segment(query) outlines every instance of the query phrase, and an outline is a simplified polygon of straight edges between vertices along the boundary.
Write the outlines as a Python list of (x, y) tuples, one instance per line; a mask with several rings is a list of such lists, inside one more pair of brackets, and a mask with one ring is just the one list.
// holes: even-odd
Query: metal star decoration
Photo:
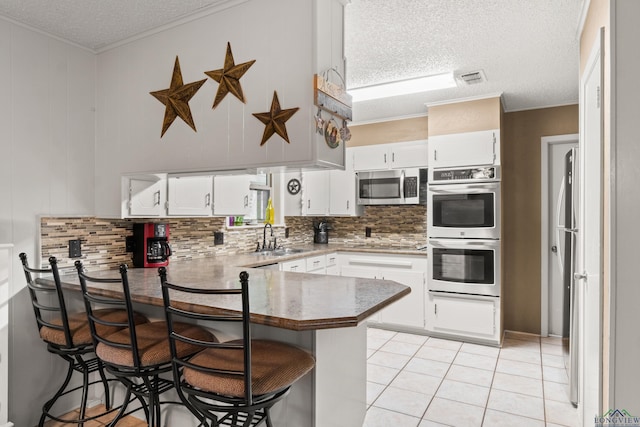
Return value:
[(270, 112), (258, 113), (252, 113), (256, 118), (266, 125), (264, 131), (260, 146), (264, 145), (269, 138), (275, 133), (282, 137), (287, 143), (290, 143), (287, 133), (285, 122), (293, 116), (299, 109), (298, 107), (289, 109), (282, 110), (278, 99), (277, 92), (274, 91)]
[(183, 84), (182, 76), (178, 56), (176, 56), (170, 87), (164, 90), (156, 91), (149, 93), (165, 105), (165, 111), (161, 136), (162, 137), (177, 117), (179, 117), (195, 131), (196, 129), (188, 102), (205, 82), (206, 79), (186, 84)]
[(230, 92), (245, 104), (245, 100), (240, 82), (240, 79), (253, 64), (255, 60), (236, 65), (232, 53), (230, 44), (228, 41), (224, 64), (224, 68), (205, 72), (205, 74), (214, 80), (219, 83), (218, 89), (214, 101), (212, 108), (215, 109), (218, 104), (223, 100), (226, 95)]

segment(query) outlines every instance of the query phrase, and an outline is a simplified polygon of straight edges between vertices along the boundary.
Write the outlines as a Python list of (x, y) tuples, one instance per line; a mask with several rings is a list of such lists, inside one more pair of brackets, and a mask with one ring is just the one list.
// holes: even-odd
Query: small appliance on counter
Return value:
[(317, 223), (314, 222), (314, 243), (324, 244), (328, 244), (328, 232), (330, 229), (330, 225), (322, 220), (321, 222)]
[(138, 223), (133, 225), (133, 265), (136, 267), (156, 267), (167, 266), (172, 252), (169, 243), (169, 225), (162, 223)]

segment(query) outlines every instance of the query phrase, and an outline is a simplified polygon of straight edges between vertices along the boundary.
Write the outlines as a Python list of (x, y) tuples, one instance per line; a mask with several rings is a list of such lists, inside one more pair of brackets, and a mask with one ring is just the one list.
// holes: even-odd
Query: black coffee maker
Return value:
[(169, 257), (172, 253), (169, 243), (169, 225), (161, 223), (142, 223), (133, 225), (133, 265), (136, 267), (159, 267), (168, 265)]
[(328, 244), (328, 232), (330, 228), (329, 224), (323, 221), (316, 223), (314, 221), (314, 243), (324, 244)]

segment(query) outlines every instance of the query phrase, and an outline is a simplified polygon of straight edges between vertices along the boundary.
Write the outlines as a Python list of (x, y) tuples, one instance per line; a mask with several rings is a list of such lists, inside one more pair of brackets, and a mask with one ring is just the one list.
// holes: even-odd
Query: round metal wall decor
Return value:
[(289, 193), (289, 194), (294, 195), (299, 193), (301, 188), (301, 185), (299, 180), (294, 178), (290, 179), (287, 185), (287, 189)]
[(333, 148), (337, 148), (342, 141), (342, 137), (340, 133), (340, 129), (337, 125), (336, 121), (332, 118), (326, 122), (324, 136), (326, 142), (329, 147)]

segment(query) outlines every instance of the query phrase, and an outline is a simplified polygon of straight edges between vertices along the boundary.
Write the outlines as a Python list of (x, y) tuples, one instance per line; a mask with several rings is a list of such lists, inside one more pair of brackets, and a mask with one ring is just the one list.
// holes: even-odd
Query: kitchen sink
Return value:
[(304, 249), (292, 248), (280, 248), (275, 250), (271, 251), (275, 256), (280, 256), (284, 255), (293, 254), (304, 252)]
[(304, 249), (294, 248), (277, 248), (279, 249), (254, 252), (255, 255), (272, 256), (282, 256), (295, 254), (304, 252), (305, 250)]

